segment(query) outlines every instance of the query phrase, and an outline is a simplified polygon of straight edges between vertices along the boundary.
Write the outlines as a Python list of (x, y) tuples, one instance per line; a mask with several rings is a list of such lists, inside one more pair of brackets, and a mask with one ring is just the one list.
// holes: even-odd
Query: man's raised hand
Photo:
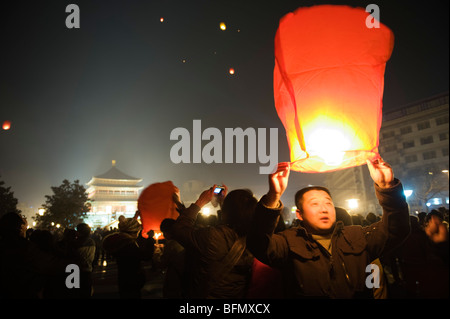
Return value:
[(373, 161), (367, 160), (366, 162), (369, 169), (370, 174), (374, 182), (381, 188), (389, 188), (393, 186), (394, 180), (394, 174), (392, 169), (390, 165), (382, 160), (383, 159), (379, 158)]
[(264, 203), (267, 207), (272, 208), (277, 207), (280, 199), (287, 187), (290, 171), (290, 162), (283, 162), (279, 163), (275, 172), (269, 175), (269, 190), (265, 199)]

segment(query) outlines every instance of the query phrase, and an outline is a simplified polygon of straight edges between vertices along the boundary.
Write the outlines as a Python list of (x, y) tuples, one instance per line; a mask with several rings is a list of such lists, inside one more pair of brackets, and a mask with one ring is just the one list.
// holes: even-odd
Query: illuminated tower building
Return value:
[(87, 187), (88, 198), (91, 205), (91, 210), (87, 214), (86, 223), (90, 224), (92, 228), (106, 226), (112, 223), (118, 219), (121, 214), (127, 217), (133, 217), (137, 209), (137, 202), (140, 190), (144, 187), (139, 185), (142, 179), (129, 176), (121, 171), (116, 167), (116, 163), (113, 159), (111, 168), (103, 174), (94, 177), (87, 183)]

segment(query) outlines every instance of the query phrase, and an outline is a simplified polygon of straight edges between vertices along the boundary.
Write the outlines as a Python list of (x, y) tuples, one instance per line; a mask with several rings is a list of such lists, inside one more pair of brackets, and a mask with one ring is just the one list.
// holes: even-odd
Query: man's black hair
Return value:
[(303, 196), (306, 192), (314, 190), (325, 191), (330, 197), (331, 199), (331, 194), (329, 190), (327, 188), (320, 186), (310, 186), (299, 190), (295, 195), (295, 203), (297, 207), (297, 208), (301, 210), (302, 204), (302, 200)]

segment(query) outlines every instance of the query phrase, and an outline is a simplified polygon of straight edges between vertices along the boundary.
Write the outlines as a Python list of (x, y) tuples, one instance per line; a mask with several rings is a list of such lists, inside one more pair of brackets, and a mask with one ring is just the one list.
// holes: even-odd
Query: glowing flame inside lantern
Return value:
[(154, 239), (157, 240), (158, 240), (159, 237), (161, 237), (162, 233), (155, 233), (154, 235)]
[(350, 119), (342, 123), (340, 118), (336, 119), (321, 115), (313, 114), (311, 118), (307, 117), (307, 122), (304, 126), (303, 131), (305, 142), (304, 146), (310, 157), (319, 157), (327, 166), (337, 166), (341, 165), (347, 152), (350, 150), (358, 150), (363, 146), (362, 142), (354, 130)]
[(158, 240), (162, 235), (163, 234), (159, 232), (155, 232), (154, 234), (154, 238), (156, 242), (156, 244), (159, 244), (159, 240)]
[(322, 128), (318, 128), (309, 135), (309, 139), (306, 141), (307, 146), (310, 150), (310, 155), (314, 156), (318, 156), (324, 160), (327, 165), (336, 166), (340, 165), (342, 163), (346, 150), (350, 147), (350, 143), (343, 133), (339, 131), (334, 129)]
[(222, 31), (225, 31), (226, 29), (226, 24), (223, 22), (221, 22), (219, 26)]

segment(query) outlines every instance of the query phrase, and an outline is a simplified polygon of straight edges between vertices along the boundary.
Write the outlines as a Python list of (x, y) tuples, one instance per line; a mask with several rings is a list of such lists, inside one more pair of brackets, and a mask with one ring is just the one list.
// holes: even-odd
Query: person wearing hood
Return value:
[(142, 228), (141, 224), (134, 218), (122, 218), (118, 224), (119, 232), (108, 235), (103, 241), (103, 248), (116, 258), (118, 270), (118, 285), (120, 298), (125, 299), (141, 299), (141, 290), (146, 281), (144, 270), (142, 268), (142, 261), (147, 261), (152, 259), (154, 249), (153, 245), (146, 245), (144, 241), (137, 241)]

